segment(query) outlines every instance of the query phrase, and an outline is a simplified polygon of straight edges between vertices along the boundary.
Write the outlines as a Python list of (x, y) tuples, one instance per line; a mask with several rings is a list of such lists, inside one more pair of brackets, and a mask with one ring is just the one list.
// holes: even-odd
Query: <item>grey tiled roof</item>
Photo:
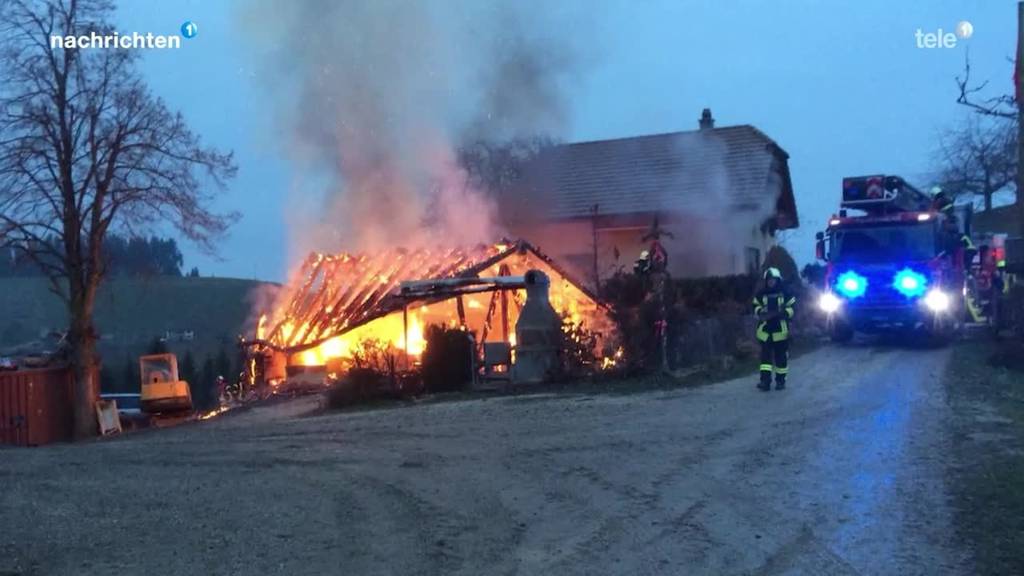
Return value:
[(788, 169), (783, 170), (788, 156), (777, 144), (753, 126), (741, 125), (720, 128), (559, 145), (543, 153), (527, 169), (527, 182), (531, 192), (546, 197), (549, 218), (563, 219), (589, 216), (594, 204), (598, 204), (600, 214), (624, 214), (647, 213), (698, 202), (710, 194), (718, 194), (729, 206), (740, 209), (761, 206), (776, 200), (765, 198), (771, 177), (786, 179), (784, 190), (791, 191)]

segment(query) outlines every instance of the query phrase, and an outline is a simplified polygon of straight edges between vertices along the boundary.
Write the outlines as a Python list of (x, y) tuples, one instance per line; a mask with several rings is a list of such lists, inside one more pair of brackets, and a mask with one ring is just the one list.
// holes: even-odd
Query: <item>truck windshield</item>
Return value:
[(834, 230), (831, 235), (830, 259), (840, 261), (880, 262), (894, 260), (925, 260), (936, 256), (936, 237), (932, 223), (919, 223), (882, 226), (841, 228)]

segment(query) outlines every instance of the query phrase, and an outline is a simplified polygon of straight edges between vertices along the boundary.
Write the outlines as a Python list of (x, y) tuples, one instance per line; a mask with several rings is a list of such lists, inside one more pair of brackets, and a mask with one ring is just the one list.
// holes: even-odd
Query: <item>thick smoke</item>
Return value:
[[(425, 242), (463, 244), (494, 240), (501, 232), (494, 224), (494, 205), (483, 191), (473, 189), (455, 158), (459, 145), (480, 139), (501, 139), (561, 131), (567, 119), (562, 90), (571, 77), (574, 50), (555, 38), (565, 37), (565, 23), (557, 17), (540, 17), (545, 4), (454, 1), (348, 0), (283, 2), (262, 0), (244, 3), (241, 14), (262, 87), (271, 94), (287, 138), (284, 142), (298, 174), (292, 192), (293, 261), (307, 250), (368, 249)], [(309, 198), (317, 193), (323, 198), (311, 204)]]
[(681, 134), (674, 140), (673, 153), (682, 163), (670, 187), (663, 192), (659, 205), (671, 223), (665, 227), (676, 237), (665, 241), (666, 249), (685, 261), (684, 268), (696, 275), (717, 275), (730, 273), (743, 263), (744, 254), (734, 252), (734, 248), (747, 242), (751, 246), (759, 246), (760, 225), (771, 217), (782, 185), (772, 169), (773, 155), (765, 148), (754, 161), (759, 164), (758, 173), (772, 172), (771, 180), (761, 184), (770, 192), (739, 198), (736, 193), (741, 184), (735, 176), (744, 177), (729, 167), (730, 148), (727, 142), (713, 130), (699, 130)]

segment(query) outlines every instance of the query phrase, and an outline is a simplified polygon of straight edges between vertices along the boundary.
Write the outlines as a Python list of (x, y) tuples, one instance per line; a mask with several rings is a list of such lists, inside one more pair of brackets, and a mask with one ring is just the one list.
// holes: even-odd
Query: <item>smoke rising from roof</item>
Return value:
[[(260, 0), (245, 4), (240, 15), (252, 44), (260, 79), (283, 112), (278, 120), (288, 138), (283, 142), (299, 173), (292, 192), (297, 214), (289, 214), (294, 232), (293, 261), (308, 250), (369, 249), (427, 241), (462, 244), (493, 240), (500, 231), (494, 228), (494, 206), (486, 194), (474, 189), (456, 161), (455, 151), (463, 142), (562, 132), (567, 119), (564, 89), (573, 78), (576, 51), (564, 41), (566, 6), (554, 10), (540, 3), (373, 0), (283, 2)], [(312, 193), (321, 193), (320, 201), (308, 203)]]
[[(744, 163), (756, 166), (754, 177), (764, 179), (753, 187), (757, 192), (754, 196), (742, 195), (736, 192), (744, 187), (741, 180), (749, 177), (737, 165), (739, 150), (731, 150), (728, 142), (719, 132), (709, 128), (679, 134), (673, 141), (674, 155), (682, 160), (673, 184), (660, 199), (660, 207), (669, 217), (685, 223), (688, 234), (665, 242), (668, 252), (686, 255), (686, 267), (696, 275), (718, 275), (731, 273), (738, 266), (736, 260), (746, 255), (734, 252), (735, 245), (747, 241), (751, 247), (759, 248), (760, 243), (755, 240), (762, 233), (761, 226), (773, 217), (782, 185), (777, 173), (774, 156), (767, 147), (743, 151)], [(700, 189), (699, 200), (678, 191)]]

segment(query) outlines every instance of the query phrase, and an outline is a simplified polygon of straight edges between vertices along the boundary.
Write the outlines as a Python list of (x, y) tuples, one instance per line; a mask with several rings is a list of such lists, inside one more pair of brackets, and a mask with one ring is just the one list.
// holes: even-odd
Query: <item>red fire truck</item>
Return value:
[(915, 188), (898, 176), (874, 175), (844, 178), (840, 212), (829, 219), (827, 231), (817, 233), (817, 257), (827, 262), (825, 285), (817, 305), (826, 316), (833, 341), (847, 341), (857, 332), (877, 332), (885, 330), (920, 330), (939, 340), (946, 340), (958, 329), (964, 316), (966, 279), (965, 262), (971, 262), (973, 254), (968, 245), (970, 213), (953, 214), (936, 209), (930, 196)]

